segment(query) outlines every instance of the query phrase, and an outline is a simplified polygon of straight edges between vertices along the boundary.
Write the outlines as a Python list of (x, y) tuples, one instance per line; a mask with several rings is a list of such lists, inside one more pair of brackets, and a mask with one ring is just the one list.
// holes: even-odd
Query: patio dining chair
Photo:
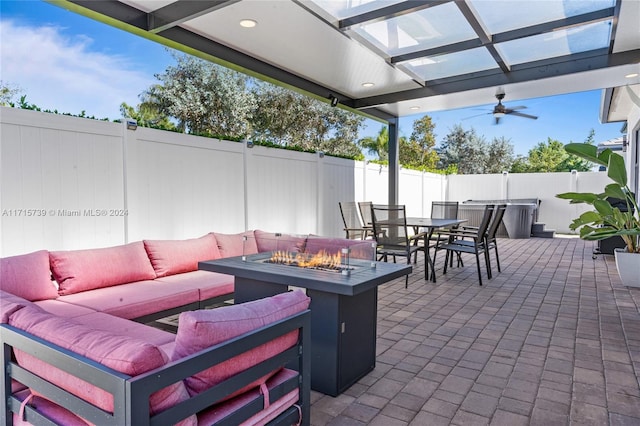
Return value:
[[(496, 261), (498, 272), (501, 272), (497, 242), (497, 231), (502, 221), (507, 205), (505, 204), (497, 204), (495, 208), (492, 218), (485, 235), (485, 245), (489, 262), (487, 266), (489, 269), (489, 278), (491, 278), (490, 263), (490, 254), (492, 248), (495, 253)], [(460, 239), (456, 243), (470, 246), (474, 243), (470, 240)], [(462, 229), (466, 231), (471, 230), (477, 230), (479, 227), (463, 226)]]
[(449, 237), (444, 243), (438, 242), (434, 256), (434, 261), (438, 251), (442, 250), (446, 250), (443, 274), (446, 274), (450, 259), (455, 253), (458, 257), (463, 253), (475, 254), (479, 283), (482, 287), (482, 277), (480, 263), (480, 253), (484, 256), (488, 279), (492, 278), (486, 237), (495, 209), (495, 205), (486, 205), (480, 225), (475, 229), (470, 228), (462, 229), (454, 229), (440, 233)]
[[(377, 253), (380, 260), (388, 261), (390, 255), (396, 263), (396, 257), (405, 257), (407, 260), (407, 264), (411, 264), (411, 256), (421, 251), (425, 254), (425, 281), (427, 278), (427, 246), (413, 244), (418, 239), (424, 238), (424, 233), (414, 235), (410, 235), (407, 228), (405, 205), (383, 205), (371, 204), (371, 213), (373, 229), (373, 235), (377, 244)], [(405, 280), (405, 288), (408, 288), (408, 274)]]
[(368, 201), (363, 201), (365, 202), (358, 202), (358, 205), (362, 220), (364, 225), (367, 226), (372, 227), (372, 217), (371, 208), (372, 202)]
[(347, 239), (366, 239), (371, 233), (372, 227), (364, 225), (360, 216), (359, 209), (357, 203), (349, 201), (350, 202), (339, 202), (340, 209), (344, 225), (344, 229)]

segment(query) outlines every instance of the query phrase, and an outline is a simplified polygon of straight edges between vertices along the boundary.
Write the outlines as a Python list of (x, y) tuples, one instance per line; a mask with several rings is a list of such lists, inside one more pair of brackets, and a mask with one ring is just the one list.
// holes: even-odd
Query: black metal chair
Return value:
[(486, 205), (480, 225), (476, 228), (470, 228), (454, 229), (440, 233), (449, 237), (445, 243), (439, 242), (434, 255), (434, 261), (438, 251), (442, 250), (446, 250), (446, 254), (443, 273), (446, 274), (450, 258), (454, 253), (459, 256), (462, 253), (471, 253), (475, 255), (479, 280), (479, 285), (482, 285), (482, 281), (480, 263), (480, 254), (484, 255), (488, 278), (491, 279), (492, 275), (489, 260), (489, 256), (487, 244), (487, 233), (493, 216), (496, 209), (495, 205)]
[[(496, 260), (498, 272), (501, 272), (501, 270), (497, 245), (497, 231), (502, 221), (507, 205), (505, 204), (500, 204), (495, 206), (495, 209), (489, 226), (485, 235), (485, 242), (487, 253), (489, 260), (488, 268), (490, 268), (490, 252), (492, 248), (495, 252)], [(458, 244), (472, 245), (472, 241), (462, 239), (457, 241)], [(479, 227), (467, 226), (463, 226), (462, 230), (477, 230)], [(491, 278), (492, 273), (490, 275)]]
[(344, 229), (347, 239), (366, 239), (370, 234), (372, 230), (372, 227), (364, 225), (361, 219), (358, 206), (356, 202), (339, 202), (340, 209), (344, 225)]
[[(405, 257), (407, 260), (407, 264), (411, 264), (411, 256), (421, 250), (425, 255), (425, 281), (427, 278), (427, 248), (423, 245), (417, 245), (413, 243), (418, 239), (424, 238), (425, 234), (410, 235), (407, 228), (405, 206), (403, 205), (381, 205), (371, 204), (371, 213), (373, 229), (373, 234), (377, 244), (377, 252), (380, 260), (388, 261), (388, 257), (392, 255), (394, 263), (396, 262), (396, 257)], [(405, 281), (405, 288), (408, 288), (408, 274)]]

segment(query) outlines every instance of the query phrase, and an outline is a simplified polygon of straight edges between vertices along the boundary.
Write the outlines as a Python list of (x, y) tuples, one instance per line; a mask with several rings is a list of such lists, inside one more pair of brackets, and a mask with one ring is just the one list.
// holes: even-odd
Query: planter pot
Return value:
[(640, 287), (640, 254), (636, 253), (629, 253), (624, 249), (616, 248), (614, 251), (617, 269), (623, 285), (629, 287)]

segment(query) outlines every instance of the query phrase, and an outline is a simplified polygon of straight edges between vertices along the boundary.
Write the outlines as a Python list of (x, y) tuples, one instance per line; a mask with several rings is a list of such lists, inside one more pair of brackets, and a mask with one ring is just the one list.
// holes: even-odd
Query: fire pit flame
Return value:
[(340, 271), (348, 268), (347, 266), (342, 264), (342, 257), (340, 252), (333, 254), (331, 254), (324, 250), (320, 250), (317, 254), (311, 256), (300, 253), (293, 253), (285, 251), (277, 251), (273, 252), (271, 258), (267, 260), (270, 263), (280, 264), (305, 268)]

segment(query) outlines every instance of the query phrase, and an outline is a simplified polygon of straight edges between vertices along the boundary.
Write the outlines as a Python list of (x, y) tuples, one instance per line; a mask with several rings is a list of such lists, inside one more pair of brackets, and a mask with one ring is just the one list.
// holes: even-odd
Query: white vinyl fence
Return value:
[[(388, 203), (388, 169), (380, 165), (300, 152), (256, 146), (249, 148), (245, 144), (142, 128), (130, 131), (122, 124), (2, 107), (0, 111), (0, 256), (8, 256), (42, 249), (59, 250), (110, 246), (146, 239), (174, 239), (198, 237), (208, 232), (235, 233), (249, 229), (332, 236), (344, 236), (337, 202), (352, 200)], [(568, 232), (571, 219), (585, 209), (555, 198), (556, 193), (571, 190), (600, 190), (607, 179), (603, 173), (577, 173), (445, 176), (402, 169), (399, 181), (399, 202), (407, 206), (407, 213), (412, 216), (429, 216), (433, 200), (452, 200), (522, 198), (540, 198), (539, 220), (559, 232)]]

